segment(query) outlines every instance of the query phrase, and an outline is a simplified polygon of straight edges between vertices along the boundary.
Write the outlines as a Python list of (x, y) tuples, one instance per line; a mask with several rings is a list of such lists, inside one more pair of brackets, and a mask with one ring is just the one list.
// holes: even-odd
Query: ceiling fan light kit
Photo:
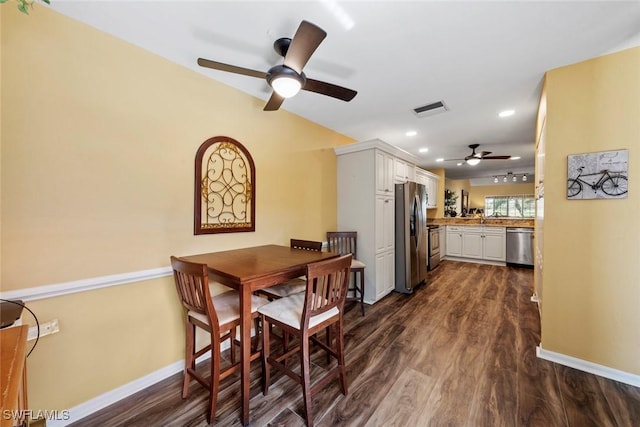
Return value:
[(302, 70), (312, 55), (326, 36), (326, 32), (319, 27), (307, 21), (302, 20), (293, 38), (279, 38), (274, 43), (274, 50), (284, 58), (283, 64), (272, 67), (267, 73), (205, 59), (199, 58), (197, 63), (201, 66), (217, 70), (259, 78), (264, 78), (274, 91), (264, 108), (265, 111), (273, 111), (279, 109), (285, 99), (295, 96), (301, 90), (313, 92), (348, 102), (356, 96), (356, 91), (319, 80), (307, 79)]
[(306, 83), (306, 79), (303, 73), (299, 74), (292, 69), (283, 65), (279, 65), (270, 69), (266, 78), (268, 83), (274, 90), (277, 94), (285, 98), (289, 98), (295, 96)]
[[(479, 144), (472, 144), (468, 146), (471, 150), (472, 148), (472, 153), (463, 159), (446, 159), (443, 161), (463, 161), (470, 166), (474, 166), (479, 164), (483, 160), (507, 160), (513, 158), (507, 155), (493, 156), (488, 156), (492, 152), (484, 151), (476, 152), (476, 150), (479, 146)], [(462, 165), (464, 163), (458, 163), (458, 166)]]

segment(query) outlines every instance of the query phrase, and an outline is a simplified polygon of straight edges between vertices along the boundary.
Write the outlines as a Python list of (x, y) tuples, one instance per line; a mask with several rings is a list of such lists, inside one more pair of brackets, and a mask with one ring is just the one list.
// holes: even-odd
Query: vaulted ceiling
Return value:
[[(509, 171), (516, 173), (533, 171), (535, 119), (544, 71), (640, 44), (640, 1), (543, 2), (375, 1), (77, 1), (51, 0), (53, 9), (226, 84), (266, 101), (272, 92), (265, 80), (199, 67), (195, 61), (200, 57), (261, 71), (283, 62), (273, 49), (273, 42), (280, 37), (292, 37), (303, 19), (322, 27), (328, 34), (304, 68), (306, 76), (358, 90), (357, 96), (348, 103), (310, 92), (302, 92), (284, 102), (282, 108), (358, 140), (380, 139), (414, 154), (426, 169), (446, 167), (448, 178), (484, 177)], [(470, 154), (469, 144), (480, 144), (479, 150), (491, 151), (493, 155), (519, 156), (520, 160), (484, 160), (477, 166), (459, 165), (457, 161), (436, 162), (437, 158), (460, 159)], [(418, 118), (413, 109), (437, 101), (444, 101), (449, 111)], [(512, 117), (499, 118), (499, 112), (514, 109)], [(277, 111), (262, 114), (281, 114)]]

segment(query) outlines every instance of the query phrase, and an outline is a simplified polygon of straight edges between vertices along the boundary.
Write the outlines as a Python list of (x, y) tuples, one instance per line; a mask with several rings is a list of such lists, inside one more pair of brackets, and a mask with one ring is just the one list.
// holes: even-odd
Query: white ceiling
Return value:
[[(293, 36), (301, 20), (308, 20), (323, 28), (329, 34), (304, 68), (306, 76), (358, 90), (358, 95), (349, 103), (304, 91), (283, 103), (283, 108), (360, 141), (377, 138), (401, 148), (417, 156), (426, 169), (446, 167), (448, 178), (482, 177), (509, 171), (517, 173), (533, 171), (535, 119), (543, 75), (548, 70), (640, 44), (640, 1), (545, 2), (371, 1), (89, 1), (51, 0), (52, 8), (193, 70), (265, 100), (270, 96), (270, 88), (264, 80), (199, 67), (195, 61), (199, 57), (263, 71), (283, 61), (271, 47), (276, 38)], [(462, 158), (470, 153), (467, 145), (481, 143), (479, 150), (492, 151), (494, 155), (522, 156), (520, 160), (483, 160), (479, 166), (456, 166), (456, 162), (435, 163), (436, 158)], [(451, 111), (424, 118), (416, 118), (412, 109), (442, 99)], [(512, 108), (517, 112), (510, 118), (500, 119), (497, 112)], [(415, 137), (404, 136), (408, 130), (418, 131)], [(417, 152), (422, 147), (430, 149), (426, 154)]]

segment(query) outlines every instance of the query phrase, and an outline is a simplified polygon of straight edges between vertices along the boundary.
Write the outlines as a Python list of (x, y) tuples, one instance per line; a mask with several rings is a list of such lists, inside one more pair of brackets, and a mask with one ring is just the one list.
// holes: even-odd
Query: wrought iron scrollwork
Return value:
[(255, 168), (253, 160), (244, 146), (234, 139), (227, 137), (214, 137), (206, 141), (200, 147), (196, 156), (195, 234), (202, 234), (247, 231), (255, 231)]

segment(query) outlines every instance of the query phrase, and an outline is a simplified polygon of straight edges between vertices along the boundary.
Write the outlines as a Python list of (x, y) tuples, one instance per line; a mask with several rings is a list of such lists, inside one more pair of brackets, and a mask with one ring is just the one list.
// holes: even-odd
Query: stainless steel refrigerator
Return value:
[(404, 293), (412, 293), (417, 285), (426, 282), (427, 270), (427, 239), (426, 212), (427, 198), (426, 187), (422, 184), (410, 182), (395, 185), (395, 290)]

